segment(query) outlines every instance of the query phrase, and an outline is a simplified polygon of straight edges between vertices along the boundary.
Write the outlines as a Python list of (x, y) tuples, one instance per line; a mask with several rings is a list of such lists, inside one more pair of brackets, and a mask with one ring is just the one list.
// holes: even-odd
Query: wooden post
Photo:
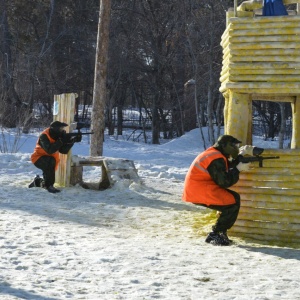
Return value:
[(224, 116), (224, 133), (228, 132), (227, 126), (228, 122), (228, 115), (229, 99), (229, 92), (227, 91), (223, 93), (224, 99), (224, 114), (223, 112)]
[[(60, 121), (68, 124), (69, 125), (74, 121), (75, 109), (75, 99), (77, 95), (73, 93), (68, 94), (54, 95), (53, 119), (55, 121)], [(55, 179), (55, 183), (60, 186), (68, 187), (70, 184), (70, 177), (71, 163), (72, 151), (71, 149), (67, 155), (60, 154), (60, 163), (56, 172)], [(70, 128), (66, 126), (65, 131), (69, 132)]]
[(238, 16), (237, 15), (237, 0), (234, 0), (234, 17)]
[(300, 96), (296, 96), (295, 99), (294, 103), (292, 103), (292, 121), (293, 123), (291, 145), (291, 149), (296, 149), (300, 148), (300, 128), (299, 130), (300, 122)]
[(237, 93), (231, 90), (230, 90), (229, 94), (229, 98), (227, 106), (227, 121), (226, 130), (225, 134), (229, 134), (241, 140), (244, 144), (248, 143), (248, 139), (249, 129), (248, 131), (249, 123), (249, 111), (251, 111), (251, 102), (249, 94), (245, 94)]

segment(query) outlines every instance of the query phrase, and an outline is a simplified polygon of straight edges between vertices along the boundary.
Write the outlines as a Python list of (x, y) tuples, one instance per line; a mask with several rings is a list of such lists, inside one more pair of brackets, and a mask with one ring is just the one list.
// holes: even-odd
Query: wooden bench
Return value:
[(90, 188), (87, 184), (83, 182), (83, 166), (101, 166), (101, 178), (100, 182), (96, 184), (98, 189), (106, 189), (112, 186), (117, 182), (123, 180), (130, 180), (130, 182), (141, 182), (138, 175), (133, 161), (132, 160), (99, 156), (100, 157), (86, 157), (72, 156), (71, 163), (70, 185), (74, 185), (79, 184), (86, 188)]

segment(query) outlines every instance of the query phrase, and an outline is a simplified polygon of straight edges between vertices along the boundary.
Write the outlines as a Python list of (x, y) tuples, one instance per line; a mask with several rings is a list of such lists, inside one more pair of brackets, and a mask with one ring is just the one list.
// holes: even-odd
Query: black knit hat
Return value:
[(69, 125), (67, 124), (59, 121), (55, 121), (50, 124), (50, 128), (57, 128), (66, 127)]

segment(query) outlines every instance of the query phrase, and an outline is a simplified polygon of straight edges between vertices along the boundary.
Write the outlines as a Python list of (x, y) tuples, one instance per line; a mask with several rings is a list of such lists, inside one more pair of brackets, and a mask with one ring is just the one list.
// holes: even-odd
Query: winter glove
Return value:
[(69, 143), (73, 143), (73, 144), (77, 142), (80, 142), (82, 138), (82, 135), (80, 134), (75, 136), (74, 136), (70, 138)]
[(248, 171), (250, 167), (250, 163), (244, 163), (240, 162), (236, 167), (239, 171), (240, 172), (244, 171)]
[(81, 133), (77, 133), (79, 134), (71, 138), (70, 142), (72, 143), (81, 142), (82, 138), (82, 134)]
[(253, 154), (253, 149), (256, 147), (249, 145), (243, 145), (245, 146), (241, 146), (239, 149), (239, 155), (245, 156), (243, 155), (248, 155), (252, 156)]

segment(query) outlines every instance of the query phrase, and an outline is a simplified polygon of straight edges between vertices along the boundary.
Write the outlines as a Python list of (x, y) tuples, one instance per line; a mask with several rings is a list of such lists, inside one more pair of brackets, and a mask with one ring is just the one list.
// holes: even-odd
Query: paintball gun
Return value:
[(62, 138), (66, 143), (75, 142), (80, 142), (82, 138), (82, 135), (89, 135), (95, 133), (93, 132), (81, 132), (81, 129), (85, 127), (84, 126), (85, 124), (81, 122), (76, 122), (78, 123), (72, 123), (70, 126), (70, 130), (72, 130), (76, 129), (78, 131), (76, 132), (67, 133), (65, 132), (63, 133)]
[(248, 156), (238, 155), (238, 156), (234, 161), (234, 163), (235, 167), (238, 163), (243, 162), (241, 163), (259, 162), (259, 167), (263, 167), (263, 160), (272, 159), (278, 159), (281, 157), (277, 156), (260, 156), (260, 154), (262, 154), (264, 150), (263, 148), (255, 147), (253, 147), (253, 156)]

